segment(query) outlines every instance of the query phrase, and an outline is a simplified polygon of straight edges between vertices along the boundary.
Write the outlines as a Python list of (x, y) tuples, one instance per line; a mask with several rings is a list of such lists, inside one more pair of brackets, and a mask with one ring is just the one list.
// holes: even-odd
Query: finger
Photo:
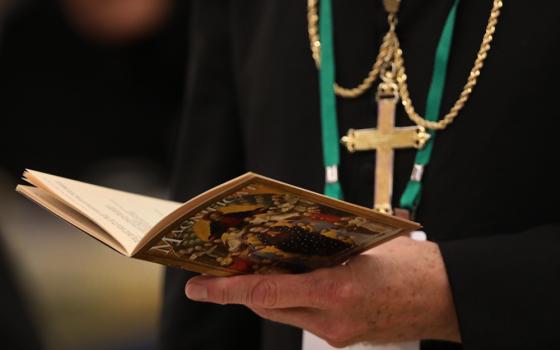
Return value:
[[(227, 277), (195, 277), (188, 281), (186, 288), (187, 297), (194, 300), (223, 304), (243, 304), (250, 307), (263, 308), (317, 307), (328, 304), (325, 298), (325, 290), (324, 283), (319, 282), (316, 271), (308, 274), (290, 275), (250, 275)], [(329, 285), (333, 285), (337, 282), (329, 282)]]
[(249, 306), (267, 308), (280, 308), (298, 306), (307, 306), (308, 302), (307, 287), (304, 278), (298, 275), (250, 275), (246, 276), (238, 276), (218, 278), (206, 277), (196, 277), (189, 280), (186, 286), (186, 293), (188, 297), (194, 300), (210, 302), (221, 304), (243, 304)]

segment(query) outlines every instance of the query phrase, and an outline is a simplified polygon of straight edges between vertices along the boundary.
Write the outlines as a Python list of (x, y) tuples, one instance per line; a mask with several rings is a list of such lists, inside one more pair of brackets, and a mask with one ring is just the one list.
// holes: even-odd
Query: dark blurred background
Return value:
[(25, 167), (125, 190), (161, 197), (166, 197), (178, 118), (182, 105), (187, 47), (187, 0), (0, 0), (0, 308), (0, 334), (7, 349), (153, 349), (157, 329), (161, 270), (158, 266), (123, 258), (16, 195), (13, 191)]

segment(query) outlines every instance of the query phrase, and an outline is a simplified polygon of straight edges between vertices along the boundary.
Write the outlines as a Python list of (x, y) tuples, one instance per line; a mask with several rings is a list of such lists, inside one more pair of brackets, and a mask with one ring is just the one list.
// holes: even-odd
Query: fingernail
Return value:
[(207, 299), (208, 295), (208, 292), (206, 287), (198, 284), (188, 284), (186, 288), (186, 294), (189, 299), (196, 300), (203, 300)]

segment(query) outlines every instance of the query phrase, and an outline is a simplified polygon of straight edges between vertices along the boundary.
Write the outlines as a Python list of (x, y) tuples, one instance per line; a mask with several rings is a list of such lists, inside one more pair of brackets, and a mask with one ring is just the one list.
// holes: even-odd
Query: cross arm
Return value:
[(393, 149), (406, 148), (422, 148), (427, 140), (430, 138), (430, 134), (426, 132), (424, 128), (420, 126), (413, 126), (409, 127), (394, 128), (391, 132), (386, 133), (374, 128), (368, 129), (358, 129), (360, 130), (350, 129), (347, 134), (340, 140), (350, 152), (360, 151), (375, 150), (382, 148), (389, 148)]

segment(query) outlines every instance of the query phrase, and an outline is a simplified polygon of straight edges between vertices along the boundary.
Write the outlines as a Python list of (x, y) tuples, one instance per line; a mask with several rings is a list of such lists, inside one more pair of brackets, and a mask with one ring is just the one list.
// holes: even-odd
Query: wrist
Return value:
[(425, 242), (428, 244), (429, 254), (427, 265), (430, 278), (431, 289), (428, 285), (426, 299), (428, 302), (426, 313), (433, 316), (430, 322), (429, 333), (426, 338), (457, 342), (461, 342), (458, 320), (453, 299), (453, 297), (444, 262), (438, 244), (431, 242)]

